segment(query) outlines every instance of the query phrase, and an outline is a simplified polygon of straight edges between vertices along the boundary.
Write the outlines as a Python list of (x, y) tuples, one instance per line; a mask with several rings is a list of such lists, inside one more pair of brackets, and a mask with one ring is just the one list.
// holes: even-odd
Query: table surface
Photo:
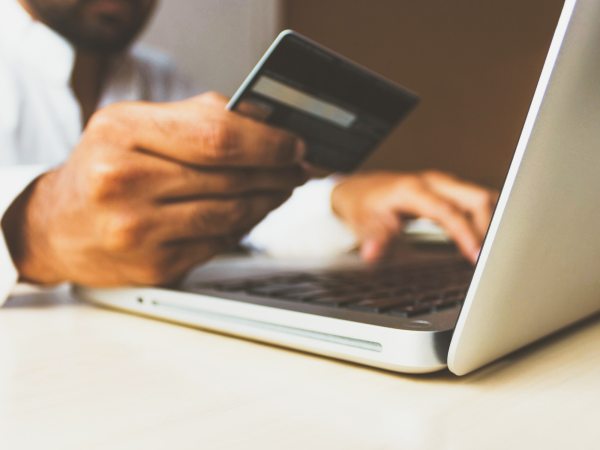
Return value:
[(74, 300), (65, 288), (52, 292), (15, 295), (0, 312), (0, 449), (112, 449), (362, 449), (491, 449), (600, 448), (600, 319), (592, 319), (461, 379), (445, 372), (423, 376), (402, 375), (94, 307)]

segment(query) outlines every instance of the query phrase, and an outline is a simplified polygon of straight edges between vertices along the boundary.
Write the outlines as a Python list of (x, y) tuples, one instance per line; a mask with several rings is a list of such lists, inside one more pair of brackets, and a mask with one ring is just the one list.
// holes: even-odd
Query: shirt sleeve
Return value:
[(313, 180), (295, 190), (289, 200), (270, 214), (250, 232), (242, 244), (275, 257), (288, 258), (328, 258), (337, 256), (354, 248), (358, 241), (352, 232), (334, 213), (331, 206), (331, 194), (336, 184), (336, 177), (330, 177), (325, 179)]
[[(13, 202), (27, 187), (30, 183), (46, 170), (46, 167), (38, 166), (27, 165), (23, 166), (8, 166), (0, 167), (0, 223), (2, 223), (5, 213)], [(18, 274), (7, 246), (3, 228), (0, 228), (0, 307), (5, 302), (18, 281)]]

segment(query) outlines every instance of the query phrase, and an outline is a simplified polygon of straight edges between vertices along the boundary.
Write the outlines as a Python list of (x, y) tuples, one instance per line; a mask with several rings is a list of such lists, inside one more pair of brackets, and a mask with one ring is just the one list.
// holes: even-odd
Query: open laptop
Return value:
[(82, 298), (114, 308), (400, 372), (421, 373), (447, 368), (460, 376), (600, 310), (600, 4), (597, 0), (566, 0), (500, 198), (475, 268), (451, 253), (409, 250), (396, 261), (369, 268), (352, 261), (318, 267), (272, 267), (248, 258), (217, 261), (191, 275), (180, 289), (134, 288), (106, 289), (74, 288)]

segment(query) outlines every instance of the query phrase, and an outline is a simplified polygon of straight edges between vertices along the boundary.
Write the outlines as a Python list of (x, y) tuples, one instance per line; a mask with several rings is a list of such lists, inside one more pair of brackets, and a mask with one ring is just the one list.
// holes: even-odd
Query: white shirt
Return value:
[[(18, 195), (36, 178), (45, 171), (64, 162), (79, 140), (82, 130), (82, 116), (79, 104), (70, 86), (70, 80), (76, 52), (65, 39), (43, 24), (32, 19), (16, 0), (0, 0), (0, 219)], [(287, 203), (272, 213), (250, 233), (245, 242), (254, 247), (278, 256), (311, 256), (337, 253), (348, 250), (355, 244), (354, 235), (331, 213), (330, 196), (334, 183), (331, 179), (312, 181), (297, 190)], [(174, 101), (195, 94), (178, 74), (167, 57), (151, 50), (135, 47), (123, 56), (109, 77), (98, 107), (123, 100)], [(0, 306), (17, 283), (18, 275), (7, 248), (3, 233), (0, 229)]]

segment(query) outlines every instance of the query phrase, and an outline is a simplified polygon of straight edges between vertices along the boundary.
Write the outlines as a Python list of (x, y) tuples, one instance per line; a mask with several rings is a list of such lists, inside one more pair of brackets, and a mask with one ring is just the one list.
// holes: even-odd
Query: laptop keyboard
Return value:
[(339, 270), (327, 272), (292, 272), (266, 276), (196, 284), (197, 289), (214, 291), (224, 294), (243, 294), (255, 297), (264, 297), (293, 302), (300, 302), (336, 308), (342, 308), (370, 313), (409, 317), (424, 315), (456, 307), (463, 303), (474, 269), (469, 263), (454, 260), (450, 262), (410, 266), (386, 266), (363, 270)]

